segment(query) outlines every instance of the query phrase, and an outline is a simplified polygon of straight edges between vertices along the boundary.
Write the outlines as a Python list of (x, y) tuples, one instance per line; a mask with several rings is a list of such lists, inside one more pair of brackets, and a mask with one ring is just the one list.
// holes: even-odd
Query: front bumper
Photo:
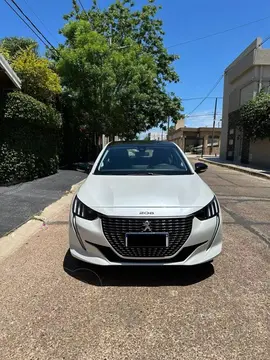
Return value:
[(220, 254), (222, 247), (222, 221), (221, 216), (215, 217), (208, 220), (200, 221), (196, 218), (193, 219), (192, 228), (190, 235), (184, 245), (177, 253), (170, 257), (162, 258), (141, 259), (135, 258), (125, 258), (117, 253), (112, 247), (104, 235), (100, 218), (93, 221), (89, 221), (76, 217), (70, 214), (69, 235), (70, 251), (72, 256), (82, 261), (97, 265), (146, 265), (185, 265), (187, 266), (205, 263), (210, 261)]

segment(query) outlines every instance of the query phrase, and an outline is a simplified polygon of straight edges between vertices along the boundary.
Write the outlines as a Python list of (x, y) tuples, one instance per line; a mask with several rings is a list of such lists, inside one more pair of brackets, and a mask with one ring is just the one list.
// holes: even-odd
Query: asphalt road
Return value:
[(270, 237), (270, 181), (213, 166), (202, 176), (216, 192), (221, 202), (224, 219), (224, 253), (214, 261), (214, 266), (191, 268), (104, 268), (88, 267), (78, 270), (67, 254), (67, 219), (68, 207), (58, 215), (50, 225), (28, 240), (26, 244), (0, 264), (0, 360), (12, 359), (69, 360), (173, 360), (213, 359), (222, 360), (242, 359), (247, 360), (268, 360), (270, 356), (269, 325), (270, 295), (269, 291), (270, 259), (269, 243)]
[(0, 189), (0, 237), (6, 233), (16, 228), (49, 205), (63, 196), (66, 191), (69, 191), (72, 185), (82, 180), (86, 177), (86, 173), (70, 170), (59, 170), (59, 172), (51, 176), (25, 183), (7, 187), (1, 186)]

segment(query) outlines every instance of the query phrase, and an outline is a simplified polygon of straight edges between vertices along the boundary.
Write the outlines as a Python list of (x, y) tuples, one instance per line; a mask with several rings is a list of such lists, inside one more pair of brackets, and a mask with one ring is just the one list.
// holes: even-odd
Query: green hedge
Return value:
[(3, 118), (0, 124), (0, 184), (12, 184), (31, 180), (49, 175), (57, 172), (58, 164), (58, 149), (57, 149), (59, 129), (61, 128), (61, 116), (53, 108), (42, 103), (25, 94), (17, 92), (8, 95)]
[(21, 121), (21, 125), (28, 124), (49, 129), (50, 128), (55, 129), (60, 128), (62, 124), (62, 120), (60, 114), (54, 109), (50, 106), (38, 101), (32, 97), (28, 95), (24, 94), (20, 92), (14, 92), (8, 94), (7, 102), (5, 108), (5, 112), (4, 117), (6, 122), (17, 120)]
[(246, 138), (252, 141), (256, 141), (258, 139), (263, 139), (270, 138), (270, 94), (261, 91), (257, 96), (240, 107), (239, 113), (237, 117), (233, 118), (233, 123), (238, 129), (243, 130)]

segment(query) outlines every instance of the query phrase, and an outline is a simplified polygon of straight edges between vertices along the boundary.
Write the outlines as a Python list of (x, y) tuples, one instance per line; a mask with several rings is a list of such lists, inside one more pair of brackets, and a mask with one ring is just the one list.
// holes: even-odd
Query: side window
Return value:
[(182, 169), (186, 169), (186, 166), (181, 156), (180, 155), (179, 153), (174, 150), (172, 151), (173, 161), (173, 166), (174, 164), (177, 168)]
[(179, 162), (179, 158), (176, 155), (175, 151), (171, 151), (170, 156), (170, 164), (177, 167), (178, 169), (180, 164)]
[(173, 154), (172, 150), (168, 155), (168, 164), (172, 165), (176, 165), (176, 163), (175, 159), (173, 155)]

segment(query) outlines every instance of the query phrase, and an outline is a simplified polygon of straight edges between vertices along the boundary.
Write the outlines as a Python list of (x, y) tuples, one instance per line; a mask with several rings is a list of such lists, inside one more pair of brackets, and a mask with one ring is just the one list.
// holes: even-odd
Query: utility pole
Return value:
[(214, 115), (213, 124), (212, 135), (211, 142), (211, 146), (210, 155), (212, 155), (213, 149), (214, 138), (215, 126), (216, 120), (217, 106), (218, 98), (216, 98), (215, 101)]

